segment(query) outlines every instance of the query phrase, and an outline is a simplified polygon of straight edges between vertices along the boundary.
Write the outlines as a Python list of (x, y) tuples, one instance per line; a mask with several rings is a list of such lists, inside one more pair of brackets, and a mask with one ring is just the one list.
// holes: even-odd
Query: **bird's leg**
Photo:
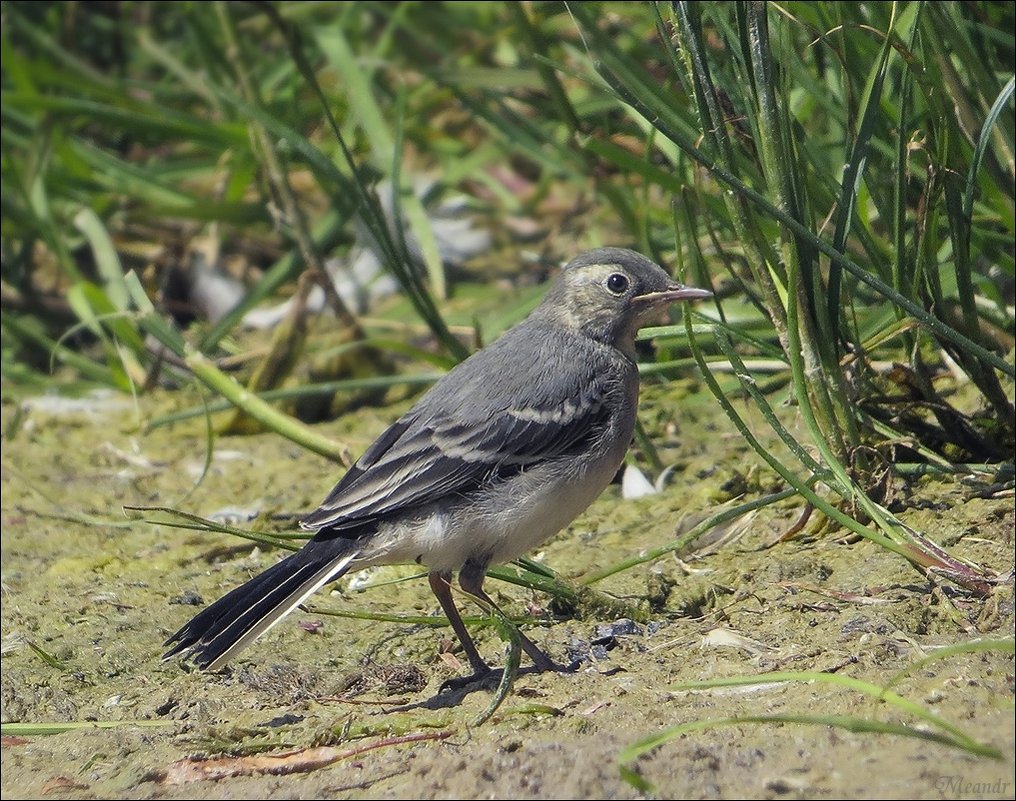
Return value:
[[(451, 587), (451, 572), (430, 572), (428, 576), (430, 585), (453, 629), (460, 641), (473, 670), (473, 674), (465, 679), (455, 679), (455, 685), (463, 685), (471, 683), (491, 673), (492, 669), (481, 657), (461, 618), (452, 598)], [(446, 682), (442, 689), (451, 686), (450, 682)]]
[[(486, 574), (486, 565), (479, 565), (468, 561), (459, 572), (459, 583), (463, 590), (474, 597), (482, 604), (494, 609), (499, 609), (496, 604), (483, 589), (483, 584)], [(577, 668), (577, 664), (567, 665), (560, 665), (547, 656), (540, 648), (522, 633), (518, 631), (522, 648), (532, 661), (537, 672), (553, 671), (558, 672), (572, 672)]]

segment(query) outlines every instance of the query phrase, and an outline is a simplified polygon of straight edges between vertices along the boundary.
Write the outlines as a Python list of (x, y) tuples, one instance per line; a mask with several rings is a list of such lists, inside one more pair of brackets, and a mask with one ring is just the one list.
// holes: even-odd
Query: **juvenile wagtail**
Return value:
[[(634, 432), (639, 384), (634, 341), (635, 333), (671, 302), (709, 297), (710, 292), (681, 285), (650, 260), (628, 249), (604, 248), (585, 253), (567, 264), (545, 298), (528, 318), (452, 369), (374, 442), (301, 526), (316, 533), (302, 548), (207, 607), (169, 638), (167, 658), (185, 651), (202, 670), (220, 668), (319, 589), (350, 571), (376, 565), (415, 562), (427, 567), (431, 587), (465, 651), (476, 679), (492, 672), (472, 641), (452, 598), (451, 577), (456, 570), (461, 588), (484, 604), (495, 605), (482, 587), (488, 567), (523, 556), (567, 525), (593, 502), (620, 468)], [(562, 669), (523, 635), (521, 645), (538, 671)]]

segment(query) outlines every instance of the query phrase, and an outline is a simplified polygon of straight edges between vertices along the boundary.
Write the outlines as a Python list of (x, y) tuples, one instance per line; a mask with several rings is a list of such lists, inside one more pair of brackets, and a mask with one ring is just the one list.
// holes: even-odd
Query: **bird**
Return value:
[[(662, 310), (674, 302), (708, 298), (712, 292), (680, 284), (649, 258), (629, 249), (609, 247), (587, 251), (565, 265), (542, 301), (528, 317), (451, 369), (369, 446), (301, 526), (314, 534), (301, 548), (209, 605), (166, 640), (165, 660), (179, 654), (205, 671), (219, 669), (325, 585), (352, 571), (380, 564), (418, 563), (427, 569), (429, 585), (459, 640), (473, 672), (459, 683), (479, 680), (493, 672), (476, 647), (454, 602), (452, 580), (456, 572), (461, 589), (483, 607), (497, 608), (482, 586), (488, 569), (527, 554), (569, 524), (597, 498), (621, 468), (635, 431), (639, 387), (634, 338), (639, 328), (660, 318)], [(566, 670), (522, 634), (521, 645), (537, 672)]]

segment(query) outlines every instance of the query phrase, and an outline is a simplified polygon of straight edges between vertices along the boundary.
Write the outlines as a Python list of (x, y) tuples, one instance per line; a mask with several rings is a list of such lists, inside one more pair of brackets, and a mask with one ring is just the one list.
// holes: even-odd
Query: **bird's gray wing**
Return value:
[(609, 424), (608, 381), (589, 365), (564, 371), (556, 377), (553, 394), (520, 393), (531, 400), (519, 403), (520, 394), (502, 387), (496, 393), (516, 402), (495, 404), (480, 386), (464, 380), (458, 387), (479, 394), (471, 403), (422, 403), (387, 429), (337, 484), (323, 504), (303, 520), (304, 527), (338, 533), (406, 509), (470, 491), (488, 482), (505, 478), (543, 460), (575, 454)]

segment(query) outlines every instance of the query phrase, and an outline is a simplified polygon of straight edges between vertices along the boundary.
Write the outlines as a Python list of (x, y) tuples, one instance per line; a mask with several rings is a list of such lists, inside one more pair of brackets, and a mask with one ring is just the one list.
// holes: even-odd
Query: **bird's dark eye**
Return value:
[(619, 295), (624, 293), (629, 287), (630, 282), (628, 277), (621, 273), (614, 273), (609, 276), (606, 281), (606, 287), (611, 293)]

